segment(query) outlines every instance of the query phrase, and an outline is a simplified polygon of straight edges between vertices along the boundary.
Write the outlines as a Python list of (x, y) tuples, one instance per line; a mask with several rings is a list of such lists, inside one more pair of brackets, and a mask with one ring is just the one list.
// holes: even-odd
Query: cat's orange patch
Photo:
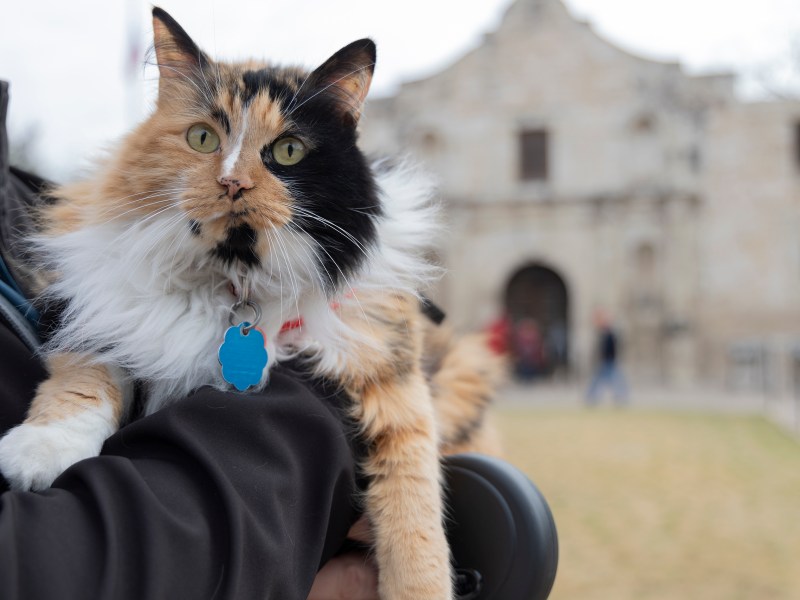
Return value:
[(67, 353), (48, 356), (47, 362), (50, 377), (41, 384), (29, 409), (25, 422), (42, 425), (63, 420), (78, 415), (84, 411), (110, 407), (113, 418), (118, 422), (121, 417), (123, 409), (123, 396), (116, 380), (107, 368), (101, 365), (93, 364), (79, 354)]
[(440, 435), (440, 451), (444, 454), (473, 451), (497, 455), (501, 454), (499, 438), (490, 422), (487, 413), (507, 369), (504, 359), (492, 353), (483, 334), (475, 334), (457, 337), (445, 326), (436, 326), (426, 323), (423, 363), (428, 373)]
[[(291, 196), (285, 184), (270, 172), (262, 162), (261, 151), (285, 132), (289, 126), (278, 103), (271, 100), (267, 93), (256, 94), (245, 106), (241, 96), (241, 77), (244, 69), (264, 67), (258, 63), (219, 66), (214, 75), (229, 84), (218, 87), (212, 105), (224, 111), (230, 126), (230, 133), (209, 111), (201, 110), (194, 98), (176, 94), (170, 95), (170, 102), (161, 102), (152, 116), (127, 136), (91, 188), (85, 186), (67, 186), (55, 191), (62, 201), (44, 210), (48, 232), (56, 235), (87, 226), (114, 220), (132, 220), (162, 213), (168, 216), (182, 210), (188, 218), (202, 224), (203, 238), (211, 248), (226, 237), (228, 229), (246, 223), (259, 233), (285, 225), (292, 217)], [(220, 149), (205, 155), (194, 150), (186, 142), (186, 131), (195, 123), (204, 123), (212, 127), (220, 136)], [(253, 187), (243, 190), (242, 197), (232, 202), (218, 179), (224, 176), (251, 181)], [(236, 159), (229, 173), (224, 173), (226, 160), (235, 151)], [(267, 250), (266, 242), (260, 242), (260, 250)]]

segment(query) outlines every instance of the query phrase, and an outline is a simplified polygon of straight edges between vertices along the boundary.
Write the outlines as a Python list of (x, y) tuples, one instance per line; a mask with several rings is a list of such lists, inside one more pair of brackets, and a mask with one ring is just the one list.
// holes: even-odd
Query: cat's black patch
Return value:
[(189, 223), (191, 233), (195, 236), (200, 236), (202, 232), (202, 224), (197, 221), (193, 219)]
[(231, 127), (229, 118), (227, 114), (223, 109), (218, 106), (212, 107), (211, 114), (212, 118), (219, 122), (225, 131), (228, 136), (231, 132)]
[(228, 230), (226, 239), (218, 244), (213, 252), (215, 256), (221, 259), (226, 265), (238, 260), (241, 263), (249, 267), (258, 265), (260, 262), (255, 250), (255, 245), (257, 241), (257, 234), (249, 224), (244, 224)]
[(54, 204), (59, 200), (58, 197), (52, 194), (53, 189), (57, 186), (53, 183), (37, 175), (28, 172), (13, 166), (9, 166), (10, 170), (14, 176), (23, 181), (24, 184), (36, 192), (36, 196), (33, 200), (34, 205), (40, 201), (48, 205)]
[(261, 157), (266, 167), (279, 178), (291, 183), (292, 194), (297, 207), (291, 220), (320, 245), (319, 259), (323, 278), (330, 281), (330, 292), (342, 289), (346, 284), (346, 279), (363, 263), (370, 248), (375, 244), (377, 233), (375, 220), (382, 213), (374, 177), (366, 159), (356, 145), (356, 129), (343, 122), (338, 105), (314, 88), (302, 91), (291, 117), (296, 129), (288, 133), (313, 141), (312, 149), (303, 160), (293, 166), (283, 166), (274, 161), (270, 145), (262, 147)]
[(270, 69), (261, 69), (259, 70), (249, 70), (244, 72), (242, 76), (243, 86), (241, 93), (241, 100), (246, 106), (257, 94), (267, 91), (272, 102), (290, 98), (294, 95), (294, 89), (281, 77), (279, 77), (277, 71)]
[(60, 299), (37, 300), (33, 302), (40, 314), (38, 333), (40, 338), (43, 343), (49, 342), (54, 335), (63, 327), (64, 317), (69, 307), (69, 299), (58, 298)]

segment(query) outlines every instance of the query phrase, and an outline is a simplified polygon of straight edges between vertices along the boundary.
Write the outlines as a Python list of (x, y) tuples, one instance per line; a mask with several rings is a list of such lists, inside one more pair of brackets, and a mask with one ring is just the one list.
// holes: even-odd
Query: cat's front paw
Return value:
[(85, 458), (98, 455), (107, 433), (101, 436), (88, 434), (69, 419), (46, 424), (24, 423), (11, 429), (0, 441), (0, 470), (14, 490), (42, 490), (48, 488), (56, 478), (71, 465)]

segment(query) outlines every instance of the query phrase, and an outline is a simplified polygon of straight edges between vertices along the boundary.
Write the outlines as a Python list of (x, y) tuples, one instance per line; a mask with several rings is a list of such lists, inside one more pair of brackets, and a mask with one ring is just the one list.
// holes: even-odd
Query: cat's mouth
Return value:
[(253, 211), (248, 207), (240, 209), (231, 209), (228, 214), (229, 219), (233, 222), (239, 221), (245, 217)]
[(247, 223), (242, 223), (228, 229), (224, 240), (220, 241), (212, 251), (213, 255), (228, 265), (237, 260), (248, 267), (260, 264), (260, 260), (256, 251), (258, 236), (257, 232)]

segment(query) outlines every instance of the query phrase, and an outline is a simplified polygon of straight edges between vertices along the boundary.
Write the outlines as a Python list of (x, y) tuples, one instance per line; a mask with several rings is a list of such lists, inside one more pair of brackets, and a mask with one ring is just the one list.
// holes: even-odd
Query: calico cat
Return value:
[[(50, 376), (38, 389), (26, 420), (0, 440), (0, 469), (16, 489), (44, 489), (73, 462), (98, 454), (104, 440), (117, 429), (130, 408), (134, 380), (143, 386), (148, 414), (206, 384), (222, 389), (266, 386), (272, 364), (301, 356), (314, 374), (338, 382), (353, 400), (353, 415), (370, 449), (362, 469), (371, 478), (363, 501), (374, 530), (382, 599), (445, 600), (452, 597), (448, 549), (443, 530), (438, 452), (491, 446), (482, 417), (491, 394), (491, 366), (479, 341), (456, 342), (422, 316), (418, 292), (438, 274), (424, 256), (438, 232), (429, 183), (411, 169), (382, 162), (370, 164), (356, 145), (358, 124), (375, 65), (375, 45), (366, 38), (344, 47), (313, 72), (252, 62), (231, 64), (212, 61), (168, 13), (153, 8), (154, 44), (159, 71), (158, 99), (154, 113), (123, 140), (114, 154), (89, 179), (51, 192), (58, 200), (40, 210), (40, 231), (31, 242), (48, 280), (41, 297), (63, 306), (61, 321), (44, 348)], [(228, 359), (228, 337), (236, 340), (235, 360)], [(256, 365), (242, 376), (237, 367), (253, 360)]]

